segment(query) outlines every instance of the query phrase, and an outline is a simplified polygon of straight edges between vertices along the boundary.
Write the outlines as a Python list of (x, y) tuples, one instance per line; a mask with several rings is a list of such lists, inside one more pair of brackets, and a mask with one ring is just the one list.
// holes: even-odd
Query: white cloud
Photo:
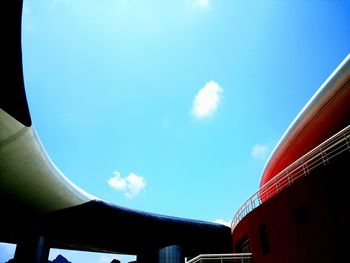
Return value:
[(118, 190), (123, 190), (127, 189), (126, 180), (123, 178), (121, 178), (120, 172), (116, 171), (112, 174), (114, 175), (108, 180), (108, 184), (112, 187)]
[(268, 146), (264, 145), (263, 145), (258, 144), (254, 145), (252, 149), (251, 154), (254, 158), (263, 160), (264, 159), (267, 157), (268, 151), (269, 150)]
[(195, 0), (194, 2), (193, 0), (192, 6), (196, 8), (208, 8), (210, 4), (209, 0)]
[(130, 173), (127, 177), (123, 178), (121, 176), (119, 172), (115, 170), (112, 177), (108, 180), (108, 184), (116, 190), (124, 192), (124, 195), (129, 198), (132, 198), (136, 196), (145, 188), (146, 184), (144, 178), (134, 173)]
[(193, 102), (192, 109), (192, 113), (196, 118), (201, 119), (212, 115), (216, 110), (218, 106), (220, 99), (220, 95), (223, 91), (223, 89), (217, 83), (213, 81), (208, 81), (202, 89), (200, 89), (195, 98)]
[(212, 222), (216, 223), (228, 226), (229, 227), (231, 227), (231, 222), (228, 222), (222, 219), (217, 219)]

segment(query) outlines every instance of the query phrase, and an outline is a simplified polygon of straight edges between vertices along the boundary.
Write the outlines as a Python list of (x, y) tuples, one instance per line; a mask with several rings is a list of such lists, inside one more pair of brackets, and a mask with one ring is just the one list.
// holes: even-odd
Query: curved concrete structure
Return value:
[(32, 124), (26, 98), (23, 77), (21, 46), (21, 26), (22, 0), (9, 1), (7, 9), (8, 25), (2, 35), (5, 43), (1, 53), (6, 69), (1, 72), (1, 79), (5, 86), (0, 97), (0, 205), (1, 209), (0, 226), (0, 242), (18, 243), (15, 257), (18, 262), (46, 262), (48, 255), (48, 248), (52, 247), (138, 255), (138, 262), (157, 261), (159, 250), (171, 246), (181, 247), (181, 256), (195, 256), (201, 253), (220, 253), (232, 251), (230, 228), (219, 224), (197, 220), (160, 215), (121, 207), (101, 200), (87, 193), (71, 182), (54, 164), (46, 153)]
[(0, 108), (0, 154), (1, 158), (0, 167), (1, 174), (0, 181), (0, 191), (2, 194), (8, 192), (17, 194), (12, 202), (24, 203), (41, 213), (45, 213), (81, 204), (92, 200), (96, 198), (83, 191), (66, 178), (50, 159), (43, 147), (33, 127), (27, 127), (12, 117)]
[(349, 105), (350, 97), (350, 56), (349, 54), (324, 83), (304, 107), (291, 124), (278, 143), (270, 156), (264, 168), (260, 184), (260, 188), (280, 172), (309, 151), (349, 124), (350, 109)]

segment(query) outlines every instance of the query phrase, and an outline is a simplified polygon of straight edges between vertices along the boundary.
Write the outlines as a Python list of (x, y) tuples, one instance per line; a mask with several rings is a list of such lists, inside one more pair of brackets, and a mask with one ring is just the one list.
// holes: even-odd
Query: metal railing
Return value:
[(345, 128), (322, 143), (304, 155), (279, 173), (257, 191), (249, 197), (237, 211), (231, 223), (231, 231), (233, 231), (236, 226), (243, 217), (244, 217), (263, 202), (300, 179), (301, 178), (308, 175), (310, 171), (321, 165), (327, 165), (332, 158), (350, 149), (350, 125)]
[(252, 261), (252, 254), (250, 253), (230, 253), (228, 254), (201, 254), (192, 259), (187, 261), (186, 263), (198, 263), (196, 262), (205, 263), (229, 263), (227, 262), (234, 263), (251, 263)]

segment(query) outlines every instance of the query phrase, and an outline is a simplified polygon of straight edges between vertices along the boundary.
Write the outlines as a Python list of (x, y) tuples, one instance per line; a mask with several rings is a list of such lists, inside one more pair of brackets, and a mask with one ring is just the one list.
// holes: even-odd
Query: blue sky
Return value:
[[(296, 115), (331, 73), (350, 51), (350, 5), (348, 1), (324, 1), (274, 0), (268, 1), (180, 0), (174, 1), (140, 0), (63, 0), (41, 1), (25, 0), (22, 21), (22, 41), (25, 85), (33, 123), (50, 157), (66, 176), (83, 189), (99, 198), (127, 207), (156, 213), (212, 221), (219, 220), (229, 223), (237, 209), (258, 187), (263, 167), (273, 148)], [(63, 255), (73, 262), (110, 262), (111, 258), (101, 254), (86, 254), (64, 251)]]

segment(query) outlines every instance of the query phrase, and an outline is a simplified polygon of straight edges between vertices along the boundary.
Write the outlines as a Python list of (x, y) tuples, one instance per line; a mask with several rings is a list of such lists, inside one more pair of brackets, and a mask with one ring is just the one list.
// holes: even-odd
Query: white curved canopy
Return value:
[(70, 181), (54, 164), (50, 159), (43, 147), (33, 127), (26, 127), (0, 108), (0, 154), (1, 158), (0, 167), (0, 188), (2, 193), (17, 193), (11, 196), (14, 202), (24, 203), (34, 208), (39, 212), (49, 212), (81, 204), (97, 198), (82, 190)]

